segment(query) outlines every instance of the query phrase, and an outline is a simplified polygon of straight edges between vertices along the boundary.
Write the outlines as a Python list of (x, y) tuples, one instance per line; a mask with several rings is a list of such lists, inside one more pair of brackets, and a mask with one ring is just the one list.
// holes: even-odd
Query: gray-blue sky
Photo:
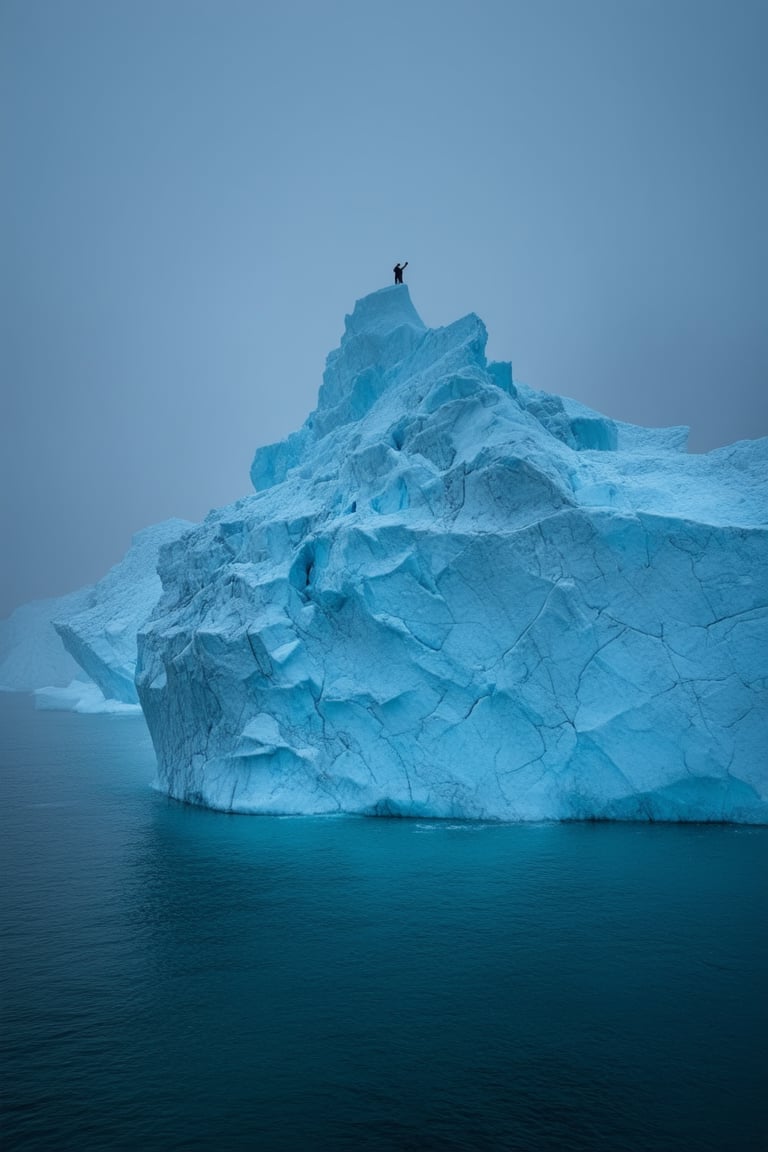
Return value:
[(489, 354), (513, 361), (516, 377), (535, 387), (572, 395), (618, 418), (651, 424), (689, 423), (695, 450), (767, 433), (768, 333), (768, 161), (766, 157), (768, 6), (761, 0), (285, 0), (5, 0), (0, 10), (0, 125), (2, 132), (0, 332), (3, 581), (0, 614), (29, 598), (63, 592), (98, 578), (124, 552), (133, 531), (171, 515), (194, 518), (247, 492), (252, 449), (296, 428), (313, 406), (324, 362), (356, 297), (390, 282), (394, 261), (407, 259), (411, 295), (426, 322), (437, 326), (476, 310), (490, 328)]

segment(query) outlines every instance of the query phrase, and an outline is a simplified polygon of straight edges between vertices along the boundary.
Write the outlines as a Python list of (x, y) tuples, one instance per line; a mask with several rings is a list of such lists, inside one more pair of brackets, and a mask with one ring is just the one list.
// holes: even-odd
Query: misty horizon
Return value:
[(391, 282), (394, 263), (408, 261), (405, 279), (425, 324), (439, 327), (475, 311), (487, 325), (489, 359), (512, 360), (515, 378), (534, 388), (573, 397), (614, 419), (653, 426), (687, 424), (693, 452), (768, 433), (764, 393), (768, 372), (763, 273), (768, 259), (768, 170), (763, 139), (768, 87), (763, 61), (768, 12), (762, 4), (676, 3), (621, 10), (599, 3), (394, 3), (386, 13), (341, 1), (322, 11), (302, 0), (274, 13), (246, 3), (104, 6), (90, 0), (30, 5), (10, 0), (0, 17), (4, 90), (0, 123), (9, 176), (0, 190), (6, 234), (0, 284), (4, 394), (2, 527), (6, 546), (0, 617), (29, 600), (64, 593), (98, 580), (125, 553), (134, 532), (172, 516), (194, 520), (251, 492), (248, 473), (254, 450), (297, 429), (314, 407), (324, 364), (356, 299)]

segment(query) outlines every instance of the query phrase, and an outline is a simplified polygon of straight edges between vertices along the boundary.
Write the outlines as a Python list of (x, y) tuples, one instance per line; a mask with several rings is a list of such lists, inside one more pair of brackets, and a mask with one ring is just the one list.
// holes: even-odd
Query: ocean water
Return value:
[(766, 1102), (768, 828), (591, 824), (508, 826), (366, 819), (283, 819), (230, 816), (179, 805), (150, 790), (154, 754), (141, 719), (34, 712), (27, 697), (0, 697), (1, 746), (3, 1147), (7, 1150), (400, 1150), (747, 1150), (767, 1147)]

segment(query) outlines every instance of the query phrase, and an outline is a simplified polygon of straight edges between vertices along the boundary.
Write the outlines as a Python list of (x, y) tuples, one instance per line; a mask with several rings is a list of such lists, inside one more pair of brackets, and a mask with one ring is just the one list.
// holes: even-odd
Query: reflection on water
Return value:
[(768, 829), (626, 825), (503, 826), (425, 821), (254, 818), (211, 813), (171, 803), (149, 789), (155, 762), (141, 720), (34, 712), (23, 698), (1, 698), (3, 775), (4, 1071), (8, 1147), (60, 1149), (750, 1149), (762, 1146), (768, 944), (764, 914)]

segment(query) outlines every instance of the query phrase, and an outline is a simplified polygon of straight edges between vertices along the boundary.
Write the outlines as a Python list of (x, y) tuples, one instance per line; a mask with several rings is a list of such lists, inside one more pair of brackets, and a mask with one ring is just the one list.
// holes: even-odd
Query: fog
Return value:
[(689, 424), (693, 451), (768, 433), (767, 164), (766, 151), (768, 8), (763, 2), (506, 0), (284, 0), (278, 7), (250, 0), (5, 1), (0, 11), (0, 127), (4, 175), (0, 185), (0, 344), (3, 567), (0, 616), (27, 599), (59, 594), (98, 579), (123, 554), (134, 531), (172, 515), (195, 519), (247, 493), (253, 450), (298, 428), (314, 405), (326, 354), (336, 345), (356, 298), (390, 282), (393, 263), (408, 260), (406, 282), (426, 324), (441, 326), (473, 310), (488, 324), (490, 356), (512, 360), (516, 377), (535, 387), (572, 396), (616, 418), (655, 425)]

